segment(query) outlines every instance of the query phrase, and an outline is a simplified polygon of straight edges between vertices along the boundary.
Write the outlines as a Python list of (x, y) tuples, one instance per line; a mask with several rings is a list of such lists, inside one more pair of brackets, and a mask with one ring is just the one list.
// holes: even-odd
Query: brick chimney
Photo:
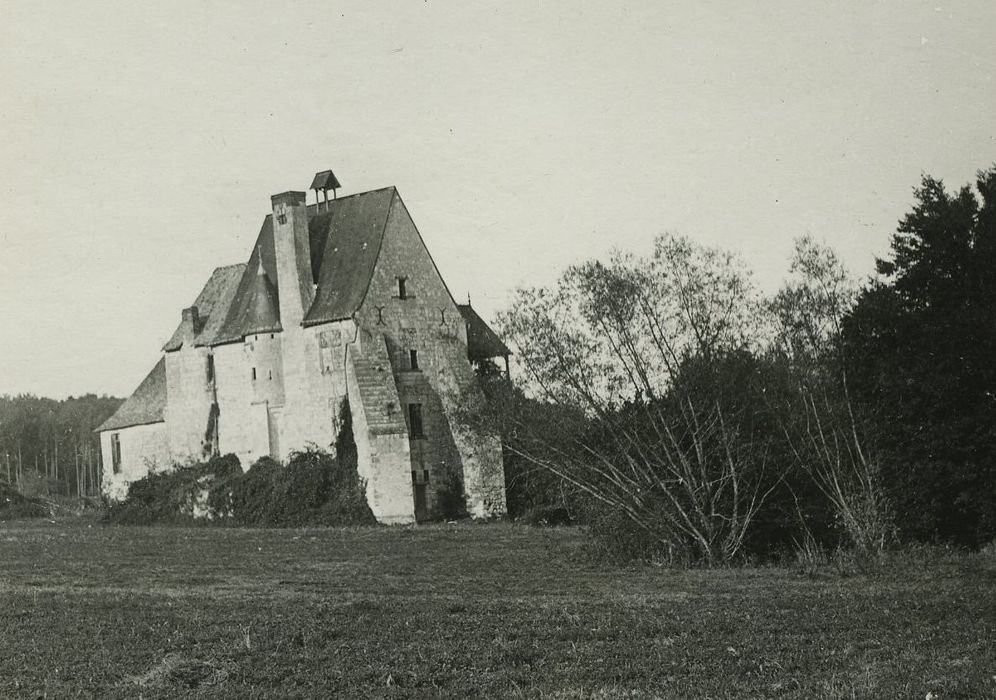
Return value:
[(304, 192), (290, 191), (271, 196), (273, 232), (277, 272), (278, 292), (281, 324), (285, 331), (300, 325), (314, 298), (314, 287), (311, 269), (311, 257), (307, 211)]

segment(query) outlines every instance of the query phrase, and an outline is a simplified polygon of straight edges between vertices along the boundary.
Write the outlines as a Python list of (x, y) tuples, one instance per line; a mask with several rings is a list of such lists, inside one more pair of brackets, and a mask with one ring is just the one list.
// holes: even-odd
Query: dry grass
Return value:
[(329, 697), (625, 697), (802, 698), (903, 697), (972, 698), (996, 696), (996, 560), (990, 555), (948, 555), (895, 560), (867, 575), (806, 577), (789, 568), (670, 571), (653, 567), (616, 569), (590, 565), (579, 553), (584, 537), (575, 529), (535, 529), (508, 525), (304, 530), (90, 527), (77, 521), (0, 524), (0, 697)]

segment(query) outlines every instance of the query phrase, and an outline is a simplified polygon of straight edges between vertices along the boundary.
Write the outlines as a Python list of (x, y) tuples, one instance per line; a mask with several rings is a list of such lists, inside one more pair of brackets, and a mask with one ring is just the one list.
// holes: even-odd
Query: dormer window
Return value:
[(407, 277), (397, 276), (398, 290), (398, 299), (408, 299), (406, 284)]

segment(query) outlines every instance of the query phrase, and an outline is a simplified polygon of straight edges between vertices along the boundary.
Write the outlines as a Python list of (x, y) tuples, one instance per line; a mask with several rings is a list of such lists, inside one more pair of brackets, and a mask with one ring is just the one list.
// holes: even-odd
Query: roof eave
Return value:
[(166, 422), (165, 418), (161, 418), (157, 420), (149, 420), (129, 423), (118, 425), (113, 424), (107, 427), (107, 422), (97, 427), (93, 432), (97, 433), (108, 432), (146, 425), (153, 425)]

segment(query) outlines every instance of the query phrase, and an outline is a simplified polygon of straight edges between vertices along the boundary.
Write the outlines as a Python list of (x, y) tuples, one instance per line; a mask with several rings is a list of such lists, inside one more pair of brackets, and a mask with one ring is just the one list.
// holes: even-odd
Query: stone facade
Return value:
[(193, 307), (184, 310), (179, 327), (165, 348), (164, 406), (160, 422), (134, 427), (112, 417), (101, 431), (105, 465), (112, 465), (112, 439), (129, 446), (119, 454), (120, 471), (105, 475), (105, 491), (120, 499), (128, 482), (145, 475), (149, 464), (181, 463), (213, 454), (236, 453), (245, 469), (265, 455), (284, 461), (293, 451), (312, 447), (332, 449), (339, 431), (343, 402), (348, 398), (361, 477), (366, 481), (368, 501), (377, 519), (387, 523), (405, 523), (439, 516), (440, 489), (462, 482), (469, 510), (476, 518), (505, 514), (504, 482), (500, 440), (471, 419), (484, 400), (468, 357), (468, 330), (463, 314), (447, 288), (397, 191), (392, 188), (338, 199), (326, 205), (306, 206), (304, 193), (290, 192), (275, 196), (249, 264), (217, 269)]
[[(124, 498), (130, 483), (148, 474), (150, 470), (166, 467), (172, 463), (166, 426), (164, 422), (130, 426), (116, 431), (105, 431), (101, 433), (101, 446), (104, 463), (104, 470), (102, 484), (103, 491), (109, 498), (117, 500)], [(116, 450), (114, 444), (116, 440), (119, 446)]]

